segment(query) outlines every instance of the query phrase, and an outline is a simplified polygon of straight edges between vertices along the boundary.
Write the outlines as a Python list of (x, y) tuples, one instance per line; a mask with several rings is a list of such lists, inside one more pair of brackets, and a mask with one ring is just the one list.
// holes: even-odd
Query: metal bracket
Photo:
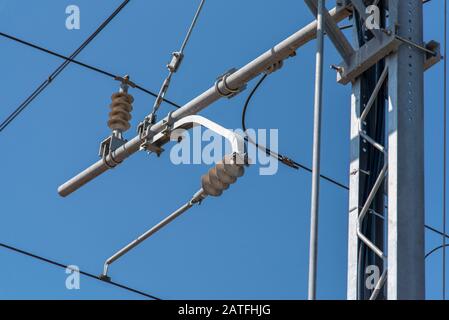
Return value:
[[(218, 124), (208, 119), (198, 115), (191, 115), (182, 118), (174, 122), (171, 126), (171, 131), (178, 129), (189, 129), (195, 125), (199, 125), (204, 127), (220, 135), (230, 142), (232, 153), (244, 155), (245, 153), (245, 147), (244, 138), (238, 134), (230, 130), (225, 128)], [(148, 143), (155, 145), (163, 144), (167, 141), (167, 136), (164, 132), (160, 132), (149, 139)]]
[(390, 30), (383, 30), (383, 31), (378, 38), (373, 38), (358, 50), (350, 58), (348, 63), (342, 62), (337, 66), (332, 66), (337, 72), (337, 82), (345, 85), (353, 81), (376, 63), (398, 49), (401, 44), (404, 43), (415, 46), (420, 49), (426, 52), (426, 59), (424, 63), (424, 70), (428, 69), (439, 62), (442, 58), (440, 50), (440, 44), (433, 40), (428, 42), (425, 47), (421, 47), (413, 43), (409, 43), (406, 39), (399, 37)]
[[(150, 134), (151, 128), (153, 124), (151, 119), (146, 119), (141, 123), (139, 124), (138, 129), (138, 133), (142, 140), (144, 140), (140, 146), (139, 150), (145, 150), (149, 153), (156, 153), (158, 157), (161, 155), (164, 149), (158, 145), (150, 141)], [(169, 137), (172, 131), (172, 127), (174, 122), (172, 115), (173, 112), (170, 112), (167, 117), (167, 118), (163, 120), (165, 127), (161, 132), (164, 136)]]
[[(113, 152), (127, 142), (127, 140), (112, 135), (107, 138), (101, 142), (100, 146), (99, 155), (103, 160), (106, 166), (110, 168), (114, 168), (122, 162), (116, 161), (114, 160), (113, 156)], [(107, 161), (107, 158), (110, 154), (111, 161)]]
[[(426, 52), (426, 55), (424, 65), (424, 71), (426, 71), (436, 64), (440, 62), (442, 59), (440, 44), (439, 42), (432, 40), (427, 43), (426, 42), (425, 48), (430, 51), (430, 52)], [(433, 54), (429, 53), (433, 52)]]
[(148, 125), (141, 128), (145, 128), (146, 129), (138, 134), (142, 137), (143, 141), (139, 148), (140, 151), (144, 150), (148, 152), (149, 153), (154, 153), (159, 157), (162, 153), (165, 150), (161, 147), (151, 142), (149, 137), (151, 128), (151, 124)]
[(349, 58), (348, 63), (342, 61), (338, 67), (337, 82), (345, 85), (353, 81), (375, 64), (388, 55), (397, 50), (401, 43), (391, 31), (386, 33), (381, 33), (379, 38), (375, 37), (361, 47)]
[[(239, 88), (235, 89), (231, 88), (228, 86), (226, 81), (228, 77), (237, 71), (237, 69), (233, 68), (232, 68), (222, 75), (220, 75), (217, 79), (215, 83), (215, 87), (216, 91), (220, 96), (224, 97), (231, 98), (235, 96), (246, 89), (246, 84), (243, 86)], [(222, 82), (225, 89), (226, 89), (227, 93), (221, 91), (218, 85)]]
[(174, 118), (172, 117), (173, 111), (169, 112), (166, 119), (163, 119), (163, 121), (165, 128), (160, 132), (166, 136), (169, 136), (172, 130), (172, 129), (174, 122)]

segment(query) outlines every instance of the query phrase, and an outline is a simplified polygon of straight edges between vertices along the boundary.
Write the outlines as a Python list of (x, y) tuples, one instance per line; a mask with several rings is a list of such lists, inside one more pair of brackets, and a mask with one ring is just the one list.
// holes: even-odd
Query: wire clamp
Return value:
[[(246, 89), (246, 84), (239, 88), (235, 89), (229, 87), (226, 81), (228, 77), (237, 71), (237, 69), (233, 68), (228, 71), (222, 75), (218, 77), (215, 83), (215, 89), (218, 94), (223, 97), (231, 98), (235, 96)], [(227, 92), (227, 93), (224, 92), (220, 90), (220, 86), (219, 88), (220, 83), (223, 83), (223, 86)]]
[(266, 74), (270, 74), (275, 72), (282, 68), (283, 66), (283, 60), (279, 60), (281, 61), (276, 62), (267, 68), (265, 71)]
[(136, 84), (130, 80), (129, 76), (127, 75), (124, 77), (116, 76), (115, 75), (114, 80), (121, 82), (122, 85), (124, 86), (128, 86), (132, 88), (136, 88)]
[(149, 140), (151, 140), (150, 135), (151, 137), (151, 129), (154, 123), (154, 117), (152, 113), (150, 116), (145, 118), (144, 121), (139, 124), (138, 128), (138, 132), (139, 136), (143, 141), (140, 146), (139, 150), (144, 150), (148, 152), (149, 153), (156, 153), (158, 157), (159, 157), (164, 150), (163, 148), (154, 144)]
[[(123, 145), (128, 141), (126, 140), (118, 137), (114, 135), (111, 135), (103, 141), (102, 142), (100, 146), (99, 155), (102, 158), (104, 163), (108, 168), (113, 169), (123, 161), (118, 161), (114, 159), (113, 152)], [(110, 158), (108, 161), (108, 156), (110, 156)]]
[(175, 123), (173, 116), (172, 118), (173, 111), (169, 112), (166, 119), (163, 119), (164, 126), (165, 126), (163, 130), (161, 131), (165, 136), (169, 136), (171, 133), (173, 127), (174, 121)]

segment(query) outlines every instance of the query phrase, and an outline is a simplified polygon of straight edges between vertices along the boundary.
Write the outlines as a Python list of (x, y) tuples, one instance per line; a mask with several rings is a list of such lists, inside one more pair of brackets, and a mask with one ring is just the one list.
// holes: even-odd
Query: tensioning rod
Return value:
[(103, 274), (100, 276), (105, 280), (109, 280), (109, 277), (107, 275), (109, 267), (111, 264), (133, 249), (173, 221), (191, 208), (196, 204), (199, 203), (207, 197), (207, 194), (201, 188), (192, 198), (192, 199), (161, 221), (150, 229), (120, 250), (112, 256), (105, 261)]

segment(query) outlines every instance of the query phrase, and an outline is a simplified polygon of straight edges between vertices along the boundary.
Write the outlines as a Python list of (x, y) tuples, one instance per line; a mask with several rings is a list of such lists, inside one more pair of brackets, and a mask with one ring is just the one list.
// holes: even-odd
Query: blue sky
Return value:
[[(97, 160), (98, 145), (109, 133), (106, 123), (111, 94), (117, 91), (118, 82), (72, 64), (0, 136), (1, 206), (0, 241), (64, 263), (77, 265), (85, 271), (100, 274), (105, 259), (186, 201), (200, 187), (200, 176), (210, 168), (205, 165), (173, 166), (167, 153), (158, 158), (140, 153), (64, 200), (55, 192), (58, 185)], [(307, 294), (310, 193), (310, 173), (281, 166), (275, 176), (259, 176), (257, 167), (248, 169), (246, 175), (220, 198), (207, 200), (113, 265), (110, 274), (114, 280), (166, 299), (305, 299)], [(181, 104), (188, 102), (213, 84), (216, 77), (232, 67), (240, 67), (311, 21), (312, 16), (302, 1), (230, 0), (207, 2), (187, 49), (184, 63), (172, 82), (168, 98)], [(159, 90), (171, 52), (178, 49), (199, 1), (132, 1), (117, 18), (79, 55), (78, 60), (103, 68), (115, 74), (130, 74), (135, 81), (153, 91)], [(306, 165), (311, 164), (315, 45), (313, 41), (298, 50), (296, 57), (287, 61), (282, 69), (269, 77), (254, 98), (247, 117), (248, 128), (279, 128), (279, 151)], [(1, 0), (0, 5), (0, 30), (67, 55), (77, 48), (122, 1), (116, 0), (27, 1), (21, 0)], [(50, 299), (140, 299), (137, 295), (82, 277), (80, 290), (66, 290), (64, 270), (0, 248), (0, 298)], [(318, 299), (344, 299), (346, 290), (347, 192), (322, 180), (319, 251)], [(325, 67), (322, 161), (322, 172), (346, 184), (348, 180), (350, 88), (335, 83), (335, 72)], [(5, 118), (61, 63), (59, 59), (1, 38), (2, 100), (0, 118)], [(442, 187), (442, 122), (443, 64), (426, 72), (426, 223), (441, 229)], [(238, 128), (247, 91), (235, 98), (219, 101), (201, 114), (227, 127)], [(425, 5), (425, 39), (443, 41), (443, 0), (434, 0)], [(426, 263), (427, 298), (441, 298), (441, 253), (436, 253)], [(136, 124), (150, 111), (154, 98), (133, 89), (135, 99), (132, 125), (127, 137), (134, 137)], [(81, 12), (81, 29), (70, 31), (65, 28), (65, 8), (71, 4), (79, 5)], [(326, 66), (341, 60), (327, 40), (325, 58)], [(441, 242), (442, 237), (426, 232), (426, 246), (429, 250)], [(173, 108), (164, 103), (159, 114), (165, 114)]]

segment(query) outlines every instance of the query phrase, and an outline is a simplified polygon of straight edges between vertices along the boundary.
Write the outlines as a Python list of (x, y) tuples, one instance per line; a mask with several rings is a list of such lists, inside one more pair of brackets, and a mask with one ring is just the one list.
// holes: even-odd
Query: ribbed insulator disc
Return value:
[(243, 164), (236, 164), (232, 156), (226, 156), (225, 158), (203, 176), (202, 177), (202, 187), (205, 193), (211, 196), (220, 196), (224, 190), (228, 189), (230, 185), (236, 182), (237, 178), (243, 176), (244, 172), (244, 168)]
[(203, 175), (201, 179), (203, 189), (207, 195), (218, 197), (219, 196), (223, 193), (223, 190), (217, 189), (214, 188), (210, 180), (210, 177), (208, 173), (204, 175)]
[(130, 125), (129, 121), (132, 119), (131, 112), (133, 110), (132, 105), (134, 98), (128, 93), (123, 92), (121, 93), (116, 93), (111, 96), (112, 102), (110, 106), (111, 110), (109, 114), (109, 118), (108, 125), (112, 130), (119, 130), (123, 132), (129, 129)]
[(219, 179), (224, 182), (228, 184), (232, 184), (236, 182), (237, 178), (228, 174), (225, 169), (225, 165), (222, 163), (218, 163), (215, 168), (216, 169), (216, 173)]

